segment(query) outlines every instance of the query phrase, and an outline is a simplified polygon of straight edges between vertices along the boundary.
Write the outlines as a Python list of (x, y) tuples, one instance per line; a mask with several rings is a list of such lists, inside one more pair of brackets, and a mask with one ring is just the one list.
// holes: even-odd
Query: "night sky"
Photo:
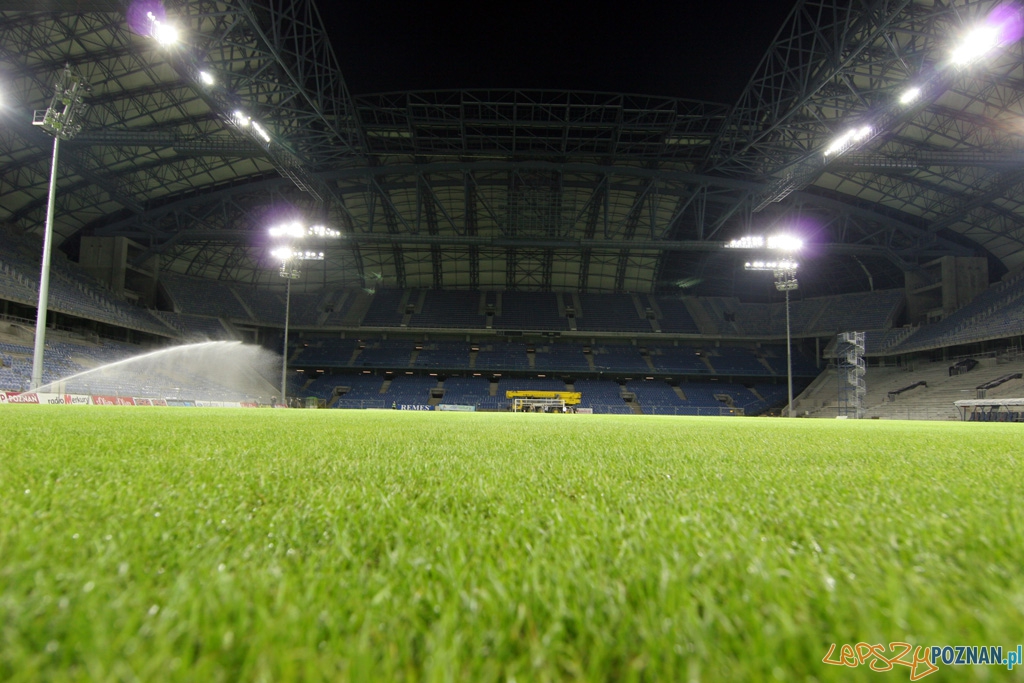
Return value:
[(350, 92), (357, 95), (392, 91), (473, 88), (529, 88), (603, 91), (688, 98), (734, 104), (794, 4), (788, 0), (718, 0), (663, 2), (580, 3), (559, 1), (498, 2), (454, 0), (413, 2), (317, 0)]

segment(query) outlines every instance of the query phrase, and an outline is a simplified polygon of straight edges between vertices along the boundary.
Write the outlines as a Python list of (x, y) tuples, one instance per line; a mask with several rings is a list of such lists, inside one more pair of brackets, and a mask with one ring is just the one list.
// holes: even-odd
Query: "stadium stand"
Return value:
[(361, 341), (349, 339), (313, 337), (300, 339), (292, 341), (290, 346), (296, 350), (291, 355), (291, 363), (296, 366), (329, 368), (340, 367), (352, 367), (354, 358), (358, 360), (359, 354), (355, 353), (364, 345)]
[[(956, 400), (976, 398), (979, 384), (985, 384), (982, 380), (993, 379), (1024, 370), (1024, 357), (1003, 355), (996, 357), (978, 358), (979, 367), (968, 374), (949, 376), (949, 361), (938, 360), (931, 362), (920, 360), (909, 366), (868, 367), (866, 377), (867, 393), (864, 399), (865, 417), (888, 419), (956, 420), (959, 416), (954, 404)], [(793, 403), (797, 415), (812, 417), (835, 417), (839, 414), (837, 373), (833, 368), (819, 376)], [(988, 392), (987, 398), (1024, 396), (1024, 381), (1011, 380)], [(906, 396), (897, 396), (895, 400), (889, 400), (889, 393), (918, 382), (927, 384), (916, 388)]]
[(478, 370), (504, 371), (515, 370), (525, 370), (530, 369), (530, 361), (528, 356), (526, 344), (511, 342), (513, 343), (498, 343), (478, 345), (475, 360), (471, 367)]
[(412, 365), (417, 368), (436, 369), (468, 369), (471, 350), (471, 344), (467, 342), (449, 342), (440, 341), (423, 343)]
[(632, 346), (606, 345), (593, 348), (592, 352), (595, 369), (605, 372), (640, 373), (652, 372), (653, 368), (641, 355), (638, 349)]
[(398, 374), (393, 378), (382, 396), (385, 401), (385, 407), (392, 404), (399, 406), (406, 405), (424, 406), (431, 403), (431, 390), (439, 388), (439, 383), (437, 377)]
[(649, 347), (650, 358), (657, 371), (665, 373), (684, 374), (710, 374), (714, 371), (705, 361), (705, 356), (701, 349), (696, 347), (681, 346), (677, 347)]
[(560, 316), (555, 295), (547, 292), (503, 292), (500, 297), (500, 312), (496, 310), (493, 326), (497, 329), (514, 330), (537, 330), (564, 331), (569, 329), (566, 318)]
[(505, 402), (504, 398), (490, 395), (491, 382), (485, 377), (450, 377), (443, 382), (444, 395), (440, 403), (444, 405), (468, 405), (483, 409), (499, 409)]
[(892, 349), (892, 353), (904, 353), (951, 346), (992, 339), (1000, 339), (1024, 334), (1024, 272), (1019, 272), (978, 295), (972, 301), (939, 322), (923, 326)]
[(553, 344), (536, 346), (534, 352), (534, 366), (535, 370), (570, 372), (589, 371), (591, 367), (584, 353), (584, 346), (576, 344)]
[(362, 322), (362, 327), (401, 327), (405, 312), (399, 309), (407, 302), (410, 293), (399, 290), (384, 289), (376, 291), (371, 300), (369, 308)]
[(368, 342), (365, 347), (355, 361), (353, 366), (370, 368), (391, 369), (403, 369), (411, 367), (413, 355), (416, 351), (417, 342), (401, 340), (381, 340), (373, 342)]
[(625, 402), (622, 396), (622, 388), (618, 382), (612, 380), (592, 379), (581, 379), (574, 382), (572, 389), (581, 393), (581, 399), (579, 407), (590, 409), (599, 414), (631, 414), (632, 410)]
[(660, 313), (657, 318), (661, 329), (663, 333), (696, 335), (700, 334), (700, 330), (693, 318), (684, 300), (678, 298), (662, 296), (650, 296), (650, 300)]
[(641, 316), (639, 300), (628, 294), (579, 294), (582, 310), (576, 312), (576, 320), (579, 331), (648, 332), (652, 329), (646, 317)]
[(165, 272), (160, 278), (161, 286), (173, 305), (175, 311), (217, 318), (224, 317), (248, 321), (252, 319), (245, 307), (226, 282), (197, 278)]
[(422, 302), (422, 306), (411, 318), (409, 326), (420, 328), (448, 328), (481, 329), (485, 328), (486, 316), (480, 312), (480, 293), (471, 291), (449, 291), (425, 290)]
[[(121, 300), (104, 285), (87, 274), (58, 250), (51, 257), (48, 310), (118, 327), (140, 331), (165, 337), (173, 337), (175, 333), (149, 312), (127, 301)], [(37, 238), (17, 234), (10, 229), (0, 228), (0, 296), (9, 300), (35, 306), (38, 302), (40, 272), (41, 244)]]

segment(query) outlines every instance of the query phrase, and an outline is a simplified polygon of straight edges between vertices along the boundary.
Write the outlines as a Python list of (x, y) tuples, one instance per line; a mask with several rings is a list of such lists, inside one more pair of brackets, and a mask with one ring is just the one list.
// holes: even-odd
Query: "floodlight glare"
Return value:
[(306, 232), (301, 223), (297, 222), (291, 222), (269, 228), (269, 235), (274, 238), (281, 237), (289, 237), (299, 239), (305, 236)]
[(209, 72), (205, 71), (201, 71), (197, 74), (202, 83), (208, 86), (211, 86), (215, 84), (215, 80), (213, 76)]
[(959, 66), (966, 66), (978, 60), (994, 48), (998, 46), (1000, 37), (1000, 31), (998, 26), (988, 25), (983, 25), (975, 28), (969, 32), (951, 54), (952, 63)]
[(792, 252), (800, 251), (803, 246), (803, 241), (796, 237), (784, 234), (772, 236), (767, 239), (767, 245), (768, 249), (773, 250)]
[(760, 236), (746, 236), (741, 238), (731, 240), (726, 246), (727, 248), (754, 249), (764, 247), (764, 238)]
[(796, 271), (798, 268), (798, 263), (792, 260), (762, 261), (745, 262), (745, 270), (764, 271)]
[(151, 35), (160, 45), (169, 46), (178, 42), (179, 37), (178, 30), (171, 24), (166, 23), (157, 18), (151, 11), (146, 14), (151, 23)]
[(921, 96), (921, 89), (917, 87), (911, 87), (902, 93), (899, 99), (899, 103), (903, 105), (908, 105), (916, 101)]
[(280, 247), (271, 251), (271, 255), (276, 259), (282, 262), (286, 262), (293, 259), (295, 252), (289, 247)]
[(844, 152), (854, 142), (858, 142), (869, 136), (873, 130), (872, 126), (867, 125), (857, 128), (849, 130), (834, 140), (824, 151), (824, 156), (829, 156), (833, 154)]
[(268, 143), (271, 142), (271, 137), (267, 132), (259, 123), (255, 121), (251, 121), (251, 125), (257, 133), (261, 139)]
[(308, 227), (308, 235), (316, 237), (325, 237), (334, 238), (340, 236), (340, 231), (320, 225), (316, 225)]
[(238, 126), (244, 128), (248, 126), (251, 120), (245, 113), (240, 110), (235, 110), (232, 115), (233, 122)]
[(836, 139), (828, 146), (824, 152), (824, 156), (829, 156), (843, 149), (850, 141), (853, 135), (853, 131), (848, 131)]

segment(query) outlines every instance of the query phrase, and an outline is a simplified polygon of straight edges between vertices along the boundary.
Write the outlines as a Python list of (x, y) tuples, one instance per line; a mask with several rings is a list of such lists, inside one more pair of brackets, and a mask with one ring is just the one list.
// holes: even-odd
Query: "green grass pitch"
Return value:
[[(1015, 425), (943, 423), (509, 414), (0, 406), (0, 681), (790, 681), (909, 681), (907, 668), (881, 672), (822, 663), (830, 644), (906, 642), (917, 645), (999, 645), (1007, 649), (1024, 639), (1024, 433)], [(1019, 668), (942, 666), (925, 680), (1023, 680)]]

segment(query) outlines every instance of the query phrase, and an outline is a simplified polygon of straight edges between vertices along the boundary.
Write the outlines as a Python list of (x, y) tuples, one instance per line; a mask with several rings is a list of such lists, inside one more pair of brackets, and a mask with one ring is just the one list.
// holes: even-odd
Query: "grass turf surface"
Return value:
[[(1019, 426), (946, 423), (328, 411), (286, 411), (0, 406), (0, 629), (0, 680), (179, 680), (183, 681), (290, 680), (704, 680), (910, 680), (907, 668), (882, 673), (822, 664), (830, 643), (1017, 645), (1024, 625), (1024, 499)], [(1018, 668), (941, 666), (928, 680), (1022, 680)]]

